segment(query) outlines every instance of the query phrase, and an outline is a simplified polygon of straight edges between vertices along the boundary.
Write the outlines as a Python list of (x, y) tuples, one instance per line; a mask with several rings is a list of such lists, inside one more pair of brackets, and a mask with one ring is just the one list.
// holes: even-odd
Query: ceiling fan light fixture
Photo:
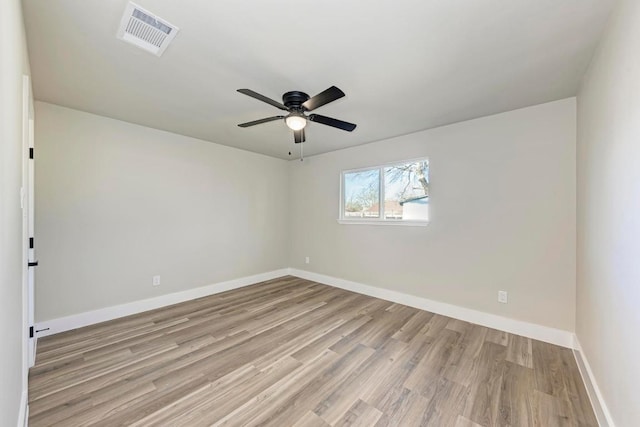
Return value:
[(307, 122), (306, 118), (301, 114), (292, 113), (286, 117), (285, 120), (286, 123), (289, 128), (295, 131), (301, 130), (306, 126)]

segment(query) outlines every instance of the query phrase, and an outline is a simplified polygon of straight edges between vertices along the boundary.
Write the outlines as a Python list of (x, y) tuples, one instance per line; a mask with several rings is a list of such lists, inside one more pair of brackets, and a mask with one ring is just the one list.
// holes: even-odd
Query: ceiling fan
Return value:
[(345, 96), (345, 94), (338, 88), (333, 86), (311, 98), (306, 93), (299, 91), (293, 91), (287, 92), (282, 96), (283, 104), (249, 89), (238, 89), (239, 92), (274, 106), (289, 113), (286, 115), (280, 115), (266, 118), (244, 123), (237, 125), (240, 127), (248, 127), (281, 119), (284, 119), (287, 126), (294, 131), (294, 139), (295, 143), (301, 143), (305, 141), (305, 136), (304, 129), (308, 121), (312, 121), (347, 131), (352, 132), (357, 126), (351, 123), (321, 115), (315, 114), (306, 115), (305, 112), (312, 111), (327, 104)]

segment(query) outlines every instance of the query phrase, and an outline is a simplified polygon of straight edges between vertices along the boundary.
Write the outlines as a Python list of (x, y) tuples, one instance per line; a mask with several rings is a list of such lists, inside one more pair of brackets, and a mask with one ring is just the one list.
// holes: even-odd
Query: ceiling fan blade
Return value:
[(249, 89), (238, 89), (237, 91), (241, 93), (259, 100), (274, 106), (284, 111), (288, 111), (288, 108), (282, 104), (276, 101)]
[(266, 118), (253, 121), (240, 124), (238, 124), (239, 127), (243, 127), (243, 128), (252, 126), (277, 120), (282, 119), (285, 117), (283, 116), (274, 116), (272, 117)]
[(304, 128), (297, 131), (294, 131), (294, 142), (296, 143), (300, 143), (305, 142), (305, 135)]
[(301, 105), (308, 111), (311, 111), (345, 96), (344, 92), (343, 92), (338, 88), (333, 86), (316, 95), (305, 102)]
[(320, 115), (314, 114), (308, 116), (309, 120), (340, 129), (351, 132), (356, 128), (356, 124), (354, 124), (340, 120)]

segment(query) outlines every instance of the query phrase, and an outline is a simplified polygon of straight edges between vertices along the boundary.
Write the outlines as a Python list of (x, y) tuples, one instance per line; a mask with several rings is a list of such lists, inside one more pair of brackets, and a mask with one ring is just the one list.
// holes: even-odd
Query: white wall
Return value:
[[(297, 268), (560, 329), (574, 331), (575, 304), (575, 99), (571, 98), (312, 157), (291, 163), (291, 239), (290, 266)], [(340, 171), (423, 156), (429, 157), (431, 172), (430, 225), (426, 227), (347, 225), (337, 224)], [(509, 291), (509, 304), (497, 303), (497, 290)], [(310, 264), (304, 264), (304, 256), (310, 256)]]
[(22, 185), (22, 142), (23, 74), (28, 74), (29, 69), (20, 0), (8, 0), (0, 2), (0, 197), (0, 343), (0, 425), (16, 425), (18, 421), (22, 394), (25, 390), (26, 373), (23, 367), (23, 342), (26, 332), (23, 322), (23, 299), (22, 295), (23, 265), (22, 212), (20, 204), (20, 189)]
[[(43, 321), (287, 267), (287, 235), (288, 173), (285, 161), (44, 103), (38, 102), (36, 106), (36, 206), (37, 251), (40, 263), (36, 288), (36, 322)], [(161, 275), (161, 286), (152, 288), (152, 275)]]
[(640, 65), (640, 3), (636, 0), (621, 0), (614, 11), (597, 52), (585, 77), (578, 96), (578, 213), (577, 335), (612, 418), (618, 426), (637, 426), (640, 419), (640, 401), (638, 397), (638, 386), (640, 382)]

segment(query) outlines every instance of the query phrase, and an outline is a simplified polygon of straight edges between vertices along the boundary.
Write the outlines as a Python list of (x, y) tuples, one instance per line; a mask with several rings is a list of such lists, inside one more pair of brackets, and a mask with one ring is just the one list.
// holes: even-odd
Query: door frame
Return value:
[(28, 390), (28, 369), (34, 365), (35, 359), (35, 338), (30, 337), (31, 328), (34, 324), (34, 284), (35, 276), (34, 269), (28, 266), (35, 258), (35, 248), (31, 247), (33, 242), (30, 238), (34, 237), (34, 162), (30, 155), (34, 148), (34, 108), (31, 84), (31, 78), (27, 75), (23, 75), (23, 100), (22, 123), (23, 155), (21, 201), (23, 224), (23, 278), (22, 282), (23, 320), (23, 390)]

